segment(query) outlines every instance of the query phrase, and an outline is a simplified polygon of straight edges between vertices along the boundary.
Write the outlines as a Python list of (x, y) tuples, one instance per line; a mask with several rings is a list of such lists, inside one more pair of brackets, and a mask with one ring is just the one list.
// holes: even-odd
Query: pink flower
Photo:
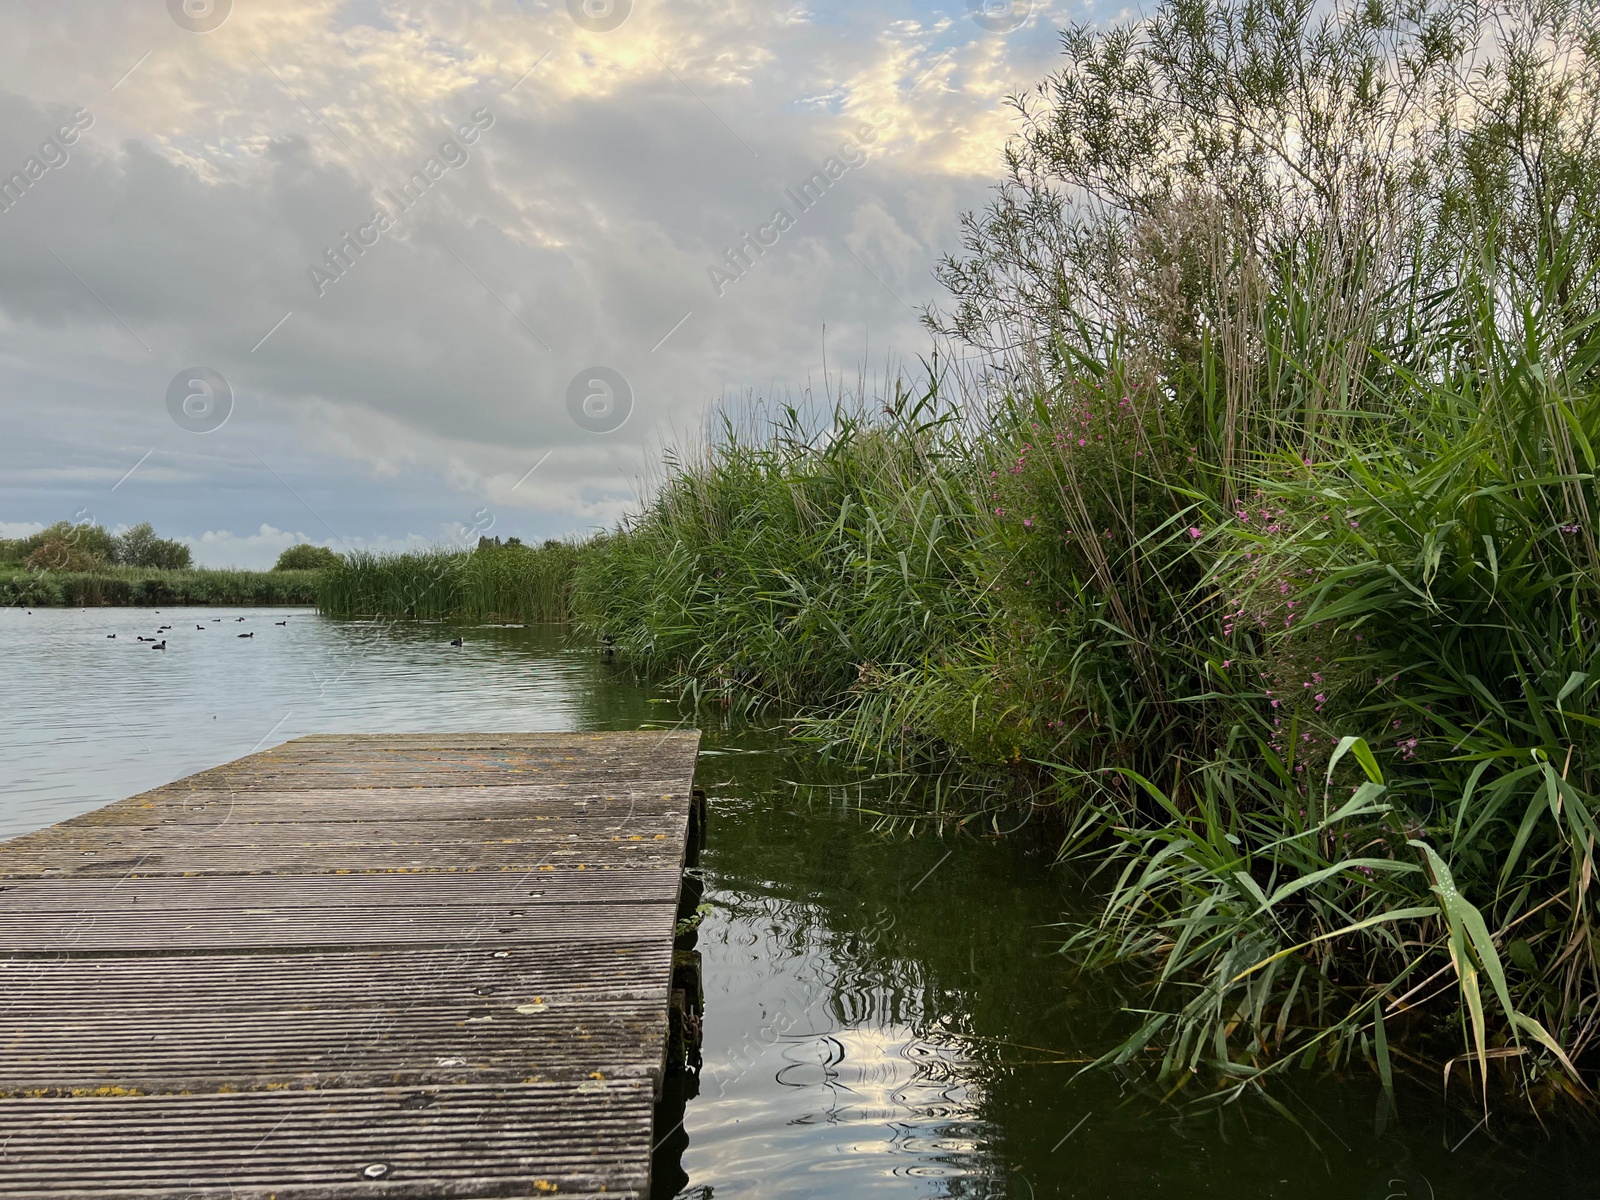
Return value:
[(1202, 530), (1198, 527), (1189, 527), (1188, 532), (1191, 538), (1198, 539), (1202, 536)]
[(1221, 666), (1225, 669), (1231, 666), (1231, 660), (1226, 659), (1222, 661)]
[(1314, 697), (1314, 700), (1320, 704), (1325, 701), (1325, 694), (1321, 693), (1317, 693)]

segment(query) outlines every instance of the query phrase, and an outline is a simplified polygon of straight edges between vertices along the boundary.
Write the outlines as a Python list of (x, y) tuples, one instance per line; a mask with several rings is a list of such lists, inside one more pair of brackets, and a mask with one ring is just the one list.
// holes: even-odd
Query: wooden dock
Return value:
[(192, 1200), (582, 1196), (641, 1197), (648, 1193), (653, 1109), (664, 1072), (681, 874), (703, 816), (691, 789), (700, 735), (696, 731), (549, 735), (325, 736), (301, 738), (0, 845), (0, 1198), (130, 1196)]

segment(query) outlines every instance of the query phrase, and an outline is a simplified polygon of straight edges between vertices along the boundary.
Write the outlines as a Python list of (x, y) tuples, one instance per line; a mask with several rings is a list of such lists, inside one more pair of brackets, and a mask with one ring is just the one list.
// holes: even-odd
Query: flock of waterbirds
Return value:
[[(136, 634), (136, 642), (149, 643), (152, 650), (167, 650), (166, 638), (148, 637)], [(465, 643), (461, 635), (450, 640), (449, 645), (453, 647), (463, 647)], [(158, 635), (171, 631), (174, 627), (170, 625), (161, 625), (155, 631)], [(237, 633), (237, 638), (254, 638), (254, 631)], [(273, 622), (276, 626), (287, 626), (290, 622), (287, 619)], [(206, 631), (207, 625), (197, 623), (195, 627), (197, 631)], [(115, 640), (119, 635), (115, 632), (105, 635), (108, 640)], [(242, 616), (233, 618), (236, 623), (246, 622), (248, 618)], [(212, 623), (222, 623), (224, 618), (212, 618)], [(29, 616), (33, 615), (32, 610), (26, 610)], [(159, 610), (154, 610), (155, 615), (160, 615)]]
[[(164, 651), (168, 648), (166, 638), (158, 636), (173, 631), (173, 625), (160, 625), (155, 632), (157, 636), (147, 637), (136, 634), (136, 642), (148, 643), (150, 649)], [(254, 638), (254, 631), (237, 633), (237, 638)], [(209, 626), (198, 622), (195, 627), (196, 631), (206, 631)], [(272, 622), (278, 626), (287, 626), (288, 619)], [(247, 617), (240, 616), (233, 619), (237, 623), (247, 622)], [(114, 632), (106, 635), (107, 639), (116, 639), (118, 634)], [(224, 618), (213, 618), (211, 623), (222, 623)], [(155, 610), (157, 616), (160, 610)]]

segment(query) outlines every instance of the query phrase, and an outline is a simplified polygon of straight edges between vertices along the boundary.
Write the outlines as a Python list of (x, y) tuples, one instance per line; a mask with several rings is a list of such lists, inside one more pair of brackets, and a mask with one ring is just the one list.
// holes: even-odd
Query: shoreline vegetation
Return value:
[(1065, 954), (1128, 982), (1130, 1033), (1100, 1064), (1156, 1072), (1177, 1102), (1218, 1103), (1255, 1092), (1272, 1105), (1274, 1074), (1371, 1070), (1391, 1106), (1397, 1070), (1425, 1071), (1490, 1104), (1591, 1106), (1600, 1074), (1600, 569), (1595, 452), (1600, 430), (1600, 44), (1593, 3), (1311, 3), (1166, 0), (1148, 22), (1108, 31), (1068, 30), (1059, 69), (1022, 97), (1005, 179), (938, 272), (952, 300), (928, 325), (959, 352), (930, 359), (922, 378), (727, 416), (704, 444), (669, 455), (653, 498), (617, 529), (584, 542), (346, 558), (322, 574), (321, 610), (340, 617), (571, 620), (576, 631), (696, 701), (782, 714), (833, 754), (911, 781), (922, 818), (998, 832), (1001, 801), (1049, 809), (1101, 907), (1065, 932)]
[(194, 568), (188, 547), (176, 541), (158, 538), (146, 522), (115, 535), (92, 523), (59, 522), (37, 533), (21, 539), (0, 539), (0, 603), (12, 607), (59, 607), (221, 605), (303, 606), (316, 604), (323, 570), (340, 559), (332, 551), (304, 544), (285, 550), (271, 571)]
[(321, 571), (255, 571), (228, 569), (165, 569), (110, 566), (92, 570), (42, 572), (10, 569), (0, 564), (0, 604), (12, 607), (165, 607), (221, 605), (240, 606), (314, 606), (318, 601)]
[(419, 552), (384, 554), (357, 552), (346, 555), (322, 574), (318, 605), (323, 614), (343, 618), (427, 620), (447, 620), (468, 623), (513, 622), (517, 623), (566, 622), (572, 613), (571, 588), (575, 563), (584, 550), (577, 544), (553, 540), (536, 547), (526, 546), (514, 538), (505, 544), (485, 536), (472, 550), (441, 548)]

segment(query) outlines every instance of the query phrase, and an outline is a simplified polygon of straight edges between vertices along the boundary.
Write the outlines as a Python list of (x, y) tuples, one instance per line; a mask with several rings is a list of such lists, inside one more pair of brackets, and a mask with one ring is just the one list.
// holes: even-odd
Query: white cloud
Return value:
[(401, 537), (381, 537), (366, 539), (319, 538), (304, 531), (290, 532), (262, 523), (254, 534), (237, 534), (227, 530), (208, 530), (197, 536), (178, 539), (190, 547), (195, 565), (210, 568), (270, 569), (282, 551), (294, 545), (306, 543), (326, 547), (340, 553), (357, 550), (385, 553), (413, 551), (458, 540), (450, 535), (459, 531), (441, 529), (434, 537), (413, 534)]

